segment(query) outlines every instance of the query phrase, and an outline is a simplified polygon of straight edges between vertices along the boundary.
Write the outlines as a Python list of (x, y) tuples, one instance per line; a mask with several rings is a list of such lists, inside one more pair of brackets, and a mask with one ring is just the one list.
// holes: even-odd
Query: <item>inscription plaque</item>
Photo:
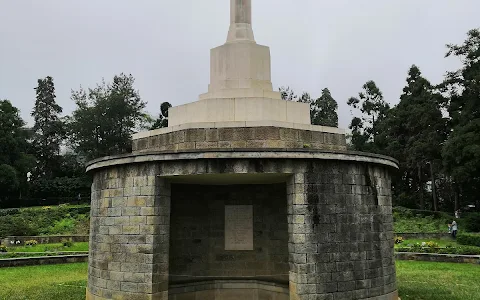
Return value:
[(254, 250), (253, 245), (253, 205), (225, 205), (225, 250)]

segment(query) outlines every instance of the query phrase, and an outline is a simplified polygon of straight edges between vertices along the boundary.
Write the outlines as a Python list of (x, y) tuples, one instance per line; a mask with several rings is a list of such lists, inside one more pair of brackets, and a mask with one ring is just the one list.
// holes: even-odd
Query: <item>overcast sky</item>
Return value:
[[(209, 49), (225, 43), (229, 24), (229, 0), (0, 0), (0, 99), (8, 99), (21, 110), (22, 117), (31, 123), (30, 113), (34, 104), (36, 80), (51, 75), (54, 79), (58, 102), (68, 114), (75, 108), (70, 98), (71, 90), (82, 87), (93, 87), (104, 78), (108, 81), (121, 72), (130, 73), (136, 78), (136, 86), (144, 100), (148, 102), (147, 110), (156, 116), (161, 102), (168, 101), (175, 105), (196, 101), (199, 94), (206, 92), (209, 79)], [(340, 127), (347, 127), (351, 118), (346, 102), (349, 97), (357, 95), (365, 81), (373, 79), (384, 93), (386, 100), (392, 104), (398, 103), (409, 67), (415, 63), (432, 83), (440, 83), (446, 71), (459, 67), (459, 60), (444, 58), (446, 43), (460, 43), (464, 41), (467, 31), (480, 26), (480, 1), (476, 0), (329, 0), (253, 0), (253, 26), (257, 43), (271, 47), (272, 60), (272, 80), (275, 88), (288, 85), (298, 93), (306, 91), (316, 98), (324, 87), (328, 87), (339, 104)]]

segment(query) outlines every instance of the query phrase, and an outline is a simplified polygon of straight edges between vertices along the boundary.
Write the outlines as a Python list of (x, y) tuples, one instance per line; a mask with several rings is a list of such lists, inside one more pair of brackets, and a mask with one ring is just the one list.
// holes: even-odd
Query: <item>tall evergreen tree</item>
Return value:
[(312, 104), (311, 111), (313, 112), (312, 119), (312, 124), (315, 125), (327, 126), (334, 127), (338, 127), (338, 113), (337, 115), (338, 104), (332, 96), (329, 89), (325, 87), (322, 91), (321, 96), (315, 100)]
[(478, 197), (480, 190), (480, 157), (480, 29), (475, 29), (468, 32), (468, 36), (464, 43), (460, 45), (447, 45), (448, 49), (447, 57), (453, 56), (458, 57), (462, 61), (463, 65), (459, 70), (448, 73), (445, 82), (441, 85), (448, 94), (448, 112), (450, 116), (452, 131), (442, 150), (443, 160), (449, 174), (453, 176), (457, 192), (460, 192), (465, 200), (469, 202), (476, 202), (476, 207), (480, 209), (480, 197)]
[(310, 105), (310, 114), (311, 124), (316, 125), (335, 127), (338, 127), (338, 116), (337, 112), (338, 106), (337, 102), (334, 100), (328, 88), (322, 89), (322, 94), (318, 99), (313, 99), (309, 93), (304, 92), (299, 98), (292, 89), (283, 87), (279, 89), (282, 99), (288, 101), (292, 101), (297, 102), (306, 103)]
[(351, 142), (354, 149), (360, 151), (373, 151), (373, 146), (378, 132), (377, 124), (381, 122), (385, 117), (390, 108), (387, 102), (385, 101), (382, 93), (374, 81), (369, 81), (363, 85), (363, 91), (359, 93), (359, 98), (353, 97), (348, 100), (347, 104), (352, 107), (359, 110), (361, 114), (361, 117), (354, 117), (349, 127), (352, 132), (352, 140)]
[(5, 202), (10, 202), (14, 201), (20, 197), (22, 189), (26, 184), (27, 176), (27, 172), (31, 171), (35, 164), (34, 156), (28, 154), (29, 150), (27, 139), (29, 133), (22, 127), (25, 125), (19, 114), (19, 110), (15, 107), (7, 100), (0, 100), (0, 191), (0, 207), (5, 206)]
[[(416, 204), (421, 208), (425, 209), (424, 197), (427, 181), (431, 183), (432, 201), (433, 210), (438, 210), (438, 205), (436, 189), (436, 174), (441, 170), (441, 146), (446, 138), (446, 120), (442, 117), (441, 106), (444, 98), (437, 92), (427, 79), (422, 76), (418, 67), (414, 65), (409, 70), (406, 86), (403, 90), (399, 104), (390, 111), (384, 120), (378, 124), (379, 135), (376, 141), (376, 149), (383, 149), (383, 153), (399, 158), (403, 182), (397, 184), (397, 192), (409, 194), (421, 202)], [(414, 195), (411, 191), (415, 191)]]
[(34, 108), (32, 114), (34, 118), (33, 137), (38, 165), (36, 172), (38, 176), (45, 176), (47, 179), (53, 177), (54, 171), (57, 165), (60, 150), (60, 146), (65, 135), (63, 123), (60, 118), (62, 109), (55, 101), (56, 96), (53, 78), (49, 76), (38, 80), (38, 86), (35, 88), (36, 92), (36, 99)]

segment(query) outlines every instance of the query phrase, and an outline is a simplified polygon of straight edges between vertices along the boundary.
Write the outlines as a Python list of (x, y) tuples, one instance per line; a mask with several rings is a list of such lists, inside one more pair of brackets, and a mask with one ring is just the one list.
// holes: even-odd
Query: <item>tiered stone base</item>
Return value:
[(338, 150), (346, 150), (346, 142), (345, 135), (339, 129), (316, 126), (302, 126), (306, 129), (270, 126), (236, 127), (213, 127), (218, 125), (213, 124), (209, 127), (203, 128), (189, 128), (185, 129), (173, 128), (166, 128), (144, 134), (138, 134), (133, 141), (133, 152), (137, 153), (157, 151), (176, 151), (178, 152), (192, 150), (211, 150), (216, 149), (220, 150), (245, 149), (287, 149)]

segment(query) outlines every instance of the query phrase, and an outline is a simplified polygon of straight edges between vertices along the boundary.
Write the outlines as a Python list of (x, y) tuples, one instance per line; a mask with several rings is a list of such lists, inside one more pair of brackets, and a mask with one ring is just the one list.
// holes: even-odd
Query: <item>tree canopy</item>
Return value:
[(15, 107), (7, 100), (0, 100), (0, 191), (0, 205), (5, 205), (10, 202), (15, 200), (20, 194), (22, 190), (22, 185), (27, 181), (27, 172), (35, 167), (34, 157), (29, 154), (29, 144), (28, 142), (29, 132), (22, 126), (26, 125), (19, 115), (19, 110)]
[(316, 99), (311, 98), (310, 94), (305, 92), (299, 97), (295, 93), (293, 90), (288, 87), (281, 87), (279, 91), (283, 100), (290, 101), (305, 103), (310, 104), (310, 114), (311, 124), (323, 126), (338, 127), (338, 104), (331, 94), (329, 88), (324, 88), (320, 97)]
[(140, 97), (139, 92), (134, 89), (134, 79), (132, 75), (122, 74), (114, 77), (112, 83), (103, 83), (87, 91), (82, 88), (72, 92), (72, 99), (75, 103), (77, 107), (68, 120), (69, 136), (70, 144), (76, 152), (87, 160), (105, 156), (127, 153), (131, 151), (131, 136), (147, 122), (148, 116), (143, 110), (146, 104)]

